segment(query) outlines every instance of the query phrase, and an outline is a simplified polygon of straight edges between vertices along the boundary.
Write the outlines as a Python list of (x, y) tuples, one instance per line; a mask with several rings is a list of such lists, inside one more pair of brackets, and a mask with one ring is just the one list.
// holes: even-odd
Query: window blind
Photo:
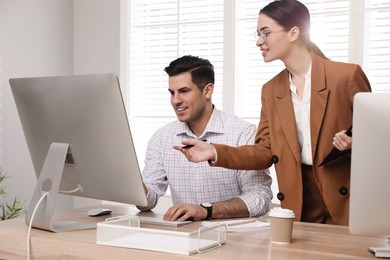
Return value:
[[(189, 54), (208, 58), (214, 64), (216, 73), (216, 88), (213, 96), (214, 102), (218, 108), (227, 107), (236, 115), (256, 124), (259, 122), (261, 86), (285, 67), (279, 60), (265, 64), (252, 34), (256, 29), (259, 10), (271, 0), (144, 0), (130, 0), (130, 49), (127, 106), (129, 110), (129, 117), (139, 157), (143, 158), (147, 142), (154, 131), (176, 118), (169, 101), (168, 78), (163, 69), (170, 61), (185, 54)], [(390, 45), (390, 0), (302, 0), (311, 13), (311, 38), (330, 59), (348, 63), (350, 42), (349, 29), (361, 19), (364, 29), (361, 52), (363, 68), (369, 78), (374, 91), (390, 90)], [(234, 68), (225, 72), (234, 74), (231, 78), (233, 82), (222, 82), (225, 62)], [(350, 16), (350, 9), (358, 5), (364, 10), (365, 15)], [(233, 46), (233, 56), (229, 50), (229, 58), (224, 57), (224, 46)], [(224, 28), (225, 19), (233, 19), (234, 28)], [(233, 94), (227, 98), (222, 96), (223, 87)], [(234, 13), (234, 17), (226, 16), (223, 12)], [(228, 45), (223, 41), (230, 41)]]
[(363, 39), (364, 43), (363, 54), (363, 65), (371, 84), (373, 91), (390, 91), (390, 15), (390, 1), (386, 0), (366, 0), (365, 7), (365, 22)]
[(168, 91), (168, 77), (163, 69), (173, 60), (184, 55), (193, 55), (209, 59), (215, 67), (216, 80), (213, 103), (222, 110), (222, 87), (223, 39), (223, 0), (199, 0), (195, 1), (189, 0), (131, 0), (130, 5), (130, 28), (129, 89), (127, 99), (127, 105), (130, 123), (141, 168), (146, 150), (146, 145), (151, 136), (158, 128), (177, 118), (170, 104), (170, 95)]
[[(235, 85), (235, 114), (254, 123), (258, 123), (261, 106), (260, 102), (261, 86), (283, 69), (284, 65), (279, 61), (273, 61), (269, 63), (265, 63), (253, 35), (256, 29), (258, 14), (261, 8), (271, 1), (242, 0), (237, 2), (236, 16), (237, 18), (236, 35), (235, 39), (236, 43)], [(333, 60), (342, 61), (346, 62), (348, 59), (348, 41), (349, 19), (349, 0), (313, 0), (309, 1), (302, 1), (309, 9), (311, 16), (311, 39), (324, 53), (328, 57)]]

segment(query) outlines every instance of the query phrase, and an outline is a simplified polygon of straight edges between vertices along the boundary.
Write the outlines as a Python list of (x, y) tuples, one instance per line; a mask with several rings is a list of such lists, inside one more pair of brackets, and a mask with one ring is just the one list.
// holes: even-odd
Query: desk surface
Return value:
[[(57, 259), (61, 257), (67, 259), (157, 259), (161, 260), (168, 259), (172, 260), (189, 258), (196, 259), (279, 259), (313, 259), (317, 260), (326, 259), (376, 259), (374, 255), (366, 250), (370, 246), (386, 246), (386, 240), (381, 237), (370, 237), (351, 235), (346, 226), (341, 226), (294, 222), (292, 243), (288, 245), (276, 245), (271, 243), (269, 227), (253, 231), (228, 233), (227, 243), (220, 247), (203, 253), (187, 256), (150, 251), (115, 247), (96, 245), (96, 229), (78, 231), (55, 233), (36, 229), (32, 229), (30, 243), (30, 255), (32, 259)], [(23, 218), (19, 218), (0, 222), (0, 259), (26, 259), (27, 227)], [(103, 221), (106, 217), (91, 218), (86, 216), (86, 212), (89, 208), (76, 209), (61, 215), (96, 223)], [(116, 205), (104, 205), (113, 209), (113, 213), (120, 215), (127, 214), (135, 214), (134, 208), (130, 206)]]

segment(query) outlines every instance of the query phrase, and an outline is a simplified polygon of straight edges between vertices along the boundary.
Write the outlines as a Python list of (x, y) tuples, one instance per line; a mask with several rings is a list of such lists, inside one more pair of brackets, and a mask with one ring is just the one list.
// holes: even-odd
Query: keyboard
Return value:
[(147, 224), (160, 225), (176, 227), (192, 223), (193, 222), (189, 220), (185, 221), (171, 221), (163, 220), (162, 217), (154, 217), (138, 216), (141, 224)]

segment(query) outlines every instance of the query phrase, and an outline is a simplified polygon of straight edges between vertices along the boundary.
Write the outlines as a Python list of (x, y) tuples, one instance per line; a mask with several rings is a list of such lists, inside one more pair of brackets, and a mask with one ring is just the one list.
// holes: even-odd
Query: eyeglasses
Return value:
[(263, 30), (259, 31), (256, 30), (254, 33), (254, 36), (256, 40), (257, 41), (258, 41), (260, 37), (262, 41), (265, 42), (266, 42), (266, 41), (268, 37), (271, 33), (286, 31), (287, 30), (283, 29), (281, 30), (271, 31), (267, 31)]

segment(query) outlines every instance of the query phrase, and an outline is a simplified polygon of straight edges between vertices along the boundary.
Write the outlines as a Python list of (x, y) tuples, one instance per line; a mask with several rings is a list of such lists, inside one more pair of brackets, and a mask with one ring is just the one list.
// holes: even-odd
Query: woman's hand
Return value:
[(333, 143), (332, 143), (338, 150), (343, 151), (351, 149), (352, 145), (352, 137), (351, 137), (346, 134), (346, 130), (343, 130), (335, 134), (335, 136), (333, 139)]
[(199, 140), (183, 140), (182, 143), (185, 146), (173, 146), (173, 148), (183, 153), (189, 161), (197, 163), (197, 162), (208, 161), (208, 160), (215, 161), (216, 159), (216, 151), (213, 145), (210, 144), (206, 142)]

